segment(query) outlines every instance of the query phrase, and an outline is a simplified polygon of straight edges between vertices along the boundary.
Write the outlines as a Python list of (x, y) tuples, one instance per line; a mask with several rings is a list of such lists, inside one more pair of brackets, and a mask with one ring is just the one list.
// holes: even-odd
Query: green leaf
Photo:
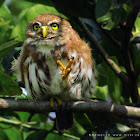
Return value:
[(9, 140), (7, 134), (2, 130), (0, 130), (0, 140)]
[(51, 133), (49, 133), (46, 138), (45, 140), (70, 140), (69, 137), (65, 137), (62, 135), (55, 134)]
[(0, 71), (0, 95), (4, 97), (4, 96), (9, 95), (18, 95), (22, 94), (22, 92), (20, 88), (15, 81), (14, 81), (9, 77), (11, 76), (9, 76), (3, 72)]
[[(2, 128), (7, 128), (2, 130), (5, 132), (8, 138), (8, 140), (24, 140), (22, 139), (22, 136), (20, 131), (21, 131), (19, 128), (18, 129), (16, 127), (13, 126), (12, 128), (11, 125), (7, 125), (2, 123), (0, 123), (0, 127), (2, 127)], [(4, 140), (6, 140), (5, 138)], [(0, 138), (1, 138), (1, 137)], [(1, 139), (0, 139), (1, 140)]]
[(92, 134), (92, 131), (87, 131), (81, 138), (80, 140), (94, 140), (92, 136), (93, 132)]
[(1, 45), (0, 46), (0, 58), (1, 58), (5, 57), (7, 53), (14, 49), (15, 47), (19, 45), (20, 41), (18, 40), (12, 40), (10, 41), (9, 41)]
[(0, 63), (0, 71), (3, 72), (5, 71), (2, 65)]
[(8, 8), (4, 3), (0, 8), (0, 31), (1, 35), (0, 40), (0, 44), (2, 44), (3, 43), (9, 39), (13, 28), (14, 20), (14, 19), (11, 13)]
[(110, 0), (105, 1), (99, 0), (97, 0), (96, 6), (96, 10), (95, 10), (97, 22), (98, 22), (103, 25), (102, 26), (102, 27), (107, 30), (110, 30), (116, 27), (121, 21), (122, 19), (123, 21), (124, 17), (126, 17), (126, 12), (122, 7), (122, 5), (117, 3), (118, 2), (113, 2)]
[(130, 13), (132, 9), (130, 6), (125, 3), (122, 5), (123, 9), (127, 12), (125, 13)]
[(74, 113), (74, 117), (77, 122), (86, 130), (90, 129), (88, 128), (91, 127), (89, 128), (93, 127), (91, 122), (85, 113)]
[(3, 117), (10, 119), (17, 118), (19, 120), (20, 119), (18, 114), (16, 112), (10, 111), (1, 111), (1, 116), (5, 116)]
[(33, 6), (22, 11), (18, 18), (18, 23), (13, 30), (12, 34), (11, 36), (13, 37), (18, 36), (23, 42), (25, 39), (25, 33), (26, 27), (30, 21), (36, 17), (37, 16), (41, 14), (55, 14), (59, 16), (63, 17), (67, 18), (66, 17), (58, 12), (57, 11), (54, 7), (50, 6), (46, 6), (41, 4), (37, 4)]
[[(30, 116), (28, 116), (28, 119), (30, 117), (31, 120), (30, 121), (32, 121), (32, 122), (37, 122), (33, 125), (37, 127), (40, 127), (41, 125), (40, 124), (42, 124), (43, 127), (42, 128), (44, 128), (46, 124), (45, 120), (47, 120), (47, 118), (48, 116), (47, 115), (48, 113), (44, 113), (44, 115), (40, 113), (30, 114)], [(49, 125), (47, 124), (47, 129), (51, 129), (53, 125), (51, 124)], [(45, 118), (46, 115), (46, 118)], [(43, 125), (43, 124), (45, 124)], [(49, 127), (49, 128), (48, 127)], [(50, 127), (51, 127), (51, 128)]]
[[(107, 80), (108, 86), (109, 94), (113, 102), (118, 103), (119, 105), (120, 101), (122, 92), (122, 85), (120, 80), (116, 75), (110, 68), (109, 66), (107, 69)], [(112, 61), (113, 59), (115, 63), (118, 64), (116, 57), (111, 57)]]
[(43, 1), (45, 0), (25, 0), (25, 1), (38, 4), (42, 4), (46, 5), (53, 6), (53, 4), (51, 0)]
[(12, 14), (17, 17), (21, 11), (22, 11), (27, 8), (32, 7), (34, 4), (28, 1), (22, 0), (17, 0), (19, 1), (15, 0), (10, 0), (10, 4), (9, 2), (8, 6)]
[[(119, 131), (121, 131), (121, 132), (126, 132), (132, 129), (127, 126), (122, 124), (118, 124), (118, 123), (116, 125)], [(133, 129), (133, 128), (132, 128)]]
[(2, 6), (5, 1), (6, 0), (1, 0), (0, 3), (0, 8)]
[(81, 137), (86, 131), (76, 120), (75, 121), (71, 129), (67, 130), (66, 129), (66, 133), (71, 135), (73, 137)]
[(95, 96), (99, 99), (105, 100), (106, 102), (108, 95), (108, 90), (107, 86), (103, 86), (103, 87), (96, 86), (96, 91)]
[(27, 140), (40, 140), (38, 139), (42, 140), (45, 140), (47, 133), (47, 131), (45, 130), (42, 130), (35, 132), (29, 135), (26, 139)]
[(38, 123), (42, 122), (42, 119), (41, 121), (39, 113), (36, 113), (32, 116), (31, 121), (39, 122)]
[(103, 16), (106, 15), (106, 14), (109, 10), (111, 6), (111, 0), (107, 0), (105, 1), (101, 0), (97, 0), (96, 3), (96, 5), (95, 12), (97, 20), (98, 18)]
[(131, 38), (131, 42), (134, 44), (136, 44), (140, 42), (140, 34), (139, 33), (135, 35)]
[(38, 114), (40, 121), (45, 122), (46, 122), (48, 118), (48, 114), (50, 113), (47, 112), (42, 114), (40, 114), (42, 113)]
[(96, 66), (98, 74), (98, 84), (99, 86), (103, 86), (107, 85), (107, 80), (106, 71), (106, 67), (104, 66), (100, 63), (101, 64), (99, 64)]
[(139, 101), (140, 99), (140, 74), (137, 79), (138, 87)]
[(23, 122), (27, 122), (29, 117), (30, 113), (26, 112), (15, 112), (18, 114), (19, 118), (20, 121)]
[(111, 7), (109, 12), (107, 12), (104, 16), (97, 18), (97, 21), (100, 23), (102, 23), (102, 27), (105, 29), (110, 30), (118, 25), (121, 19), (120, 13), (121, 15), (120, 10), (122, 9)]
[(139, 34), (140, 32), (140, 23), (139, 25), (140, 21), (140, 17), (138, 15), (135, 21), (134, 26), (135, 27), (132, 32), (133, 36), (135, 36)]
[(0, 19), (2, 19), (2, 18), (6, 20), (7, 21), (13, 21), (13, 17), (10, 11), (6, 5), (7, 4), (3, 4), (1, 8), (0, 6)]

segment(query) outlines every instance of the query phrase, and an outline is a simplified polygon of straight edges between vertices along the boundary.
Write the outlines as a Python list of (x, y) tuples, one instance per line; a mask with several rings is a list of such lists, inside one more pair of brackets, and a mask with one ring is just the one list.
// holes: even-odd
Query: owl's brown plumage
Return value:
[[(81, 100), (88, 100), (93, 92), (94, 92), (97, 81), (96, 76), (94, 65), (92, 61), (91, 55), (91, 51), (87, 44), (83, 41), (71, 26), (69, 22), (62, 18), (55, 15), (49, 14), (44, 14), (37, 17), (30, 22), (27, 27), (26, 32), (26, 39), (23, 46), (19, 57), (14, 63), (14, 69), (17, 74), (17, 81), (23, 81), (29, 97), (31, 97), (34, 99), (43, 99), (48, 100), (52, 97), (60, 98), (62, 101)], [(69, 112), (65, 112), (61, 117), (58, 112), (56, 115), (57, 119), (57, 129), (62, 130), (67, 129), (72, 126), (73, 119)], [(71, 59), (73, 59), (73, 63), (70, 66), (70, 71), (63, 80), (62, 77), (62, 73), (56, 60), (60, 60), (65, 68)], [(59, 119), (64, 116), (66, 118)]]

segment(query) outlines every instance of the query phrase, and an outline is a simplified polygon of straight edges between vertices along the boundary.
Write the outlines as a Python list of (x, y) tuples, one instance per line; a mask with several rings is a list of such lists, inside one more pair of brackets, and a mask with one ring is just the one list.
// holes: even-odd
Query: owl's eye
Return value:
[(51, 25), (51, 26), (53, 30), (57, 30), (59, 28), (58, 24), (54, 23)]
[(37, 23), (36, 22), (33, 26), (33, 28), (36, 32), (40, 27), (38, 23)]

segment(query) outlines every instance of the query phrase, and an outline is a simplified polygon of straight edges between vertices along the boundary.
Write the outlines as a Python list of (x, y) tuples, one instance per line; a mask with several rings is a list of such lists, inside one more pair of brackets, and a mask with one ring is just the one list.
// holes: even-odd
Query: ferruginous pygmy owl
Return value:
[[(50, 100), (50, 106), (52, 107), (54, 106), (53, 101), (56, 101), (58, 105), (61, 105), (62, 101), (82, 100), (86, 100), (90, 99), (91, 95), (95, 90), (95, 88), (97, 81), (95, 69), (91, 56), (91, 50), (85, 42), (81, 40), (81, 39), (74, 29), (72, 27), (69, 22), (62, 18), (55, 15), (49, 14), (43, 14), (38, 16), (31, 21), (28, 25), (26, 31), (26, 39), (22, 48), (20, 55), (18, 59), (14, 61), (13, 67), (17, 75), (17, 81), (23, 81), (29, 97), (32, 97), (32, 99), (37, 99)], [(73, 121), (73, 117), (72, 112), (68, 111), (60, 112), (56, 112), (56, 126), (57, 130), (61, 131), (65, 129), (72, 127)]]

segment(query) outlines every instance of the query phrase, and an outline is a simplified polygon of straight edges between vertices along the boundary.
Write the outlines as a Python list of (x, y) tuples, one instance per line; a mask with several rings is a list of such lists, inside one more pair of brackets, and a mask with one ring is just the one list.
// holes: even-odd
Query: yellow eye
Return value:
[(36, 32), (40, 27), (39, 24), (35, 23), (33, 26), (33, 28)]
[(51, 26), (53, 30), (57, 30), (59, 28), (58, 24), (55, 23), (51, 25)]

